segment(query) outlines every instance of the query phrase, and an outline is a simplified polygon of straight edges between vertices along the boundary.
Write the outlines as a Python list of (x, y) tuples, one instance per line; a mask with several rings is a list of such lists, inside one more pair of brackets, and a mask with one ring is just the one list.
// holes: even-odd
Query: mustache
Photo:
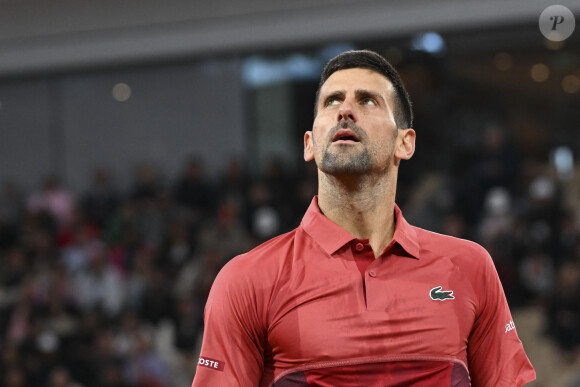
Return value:
[(366, 139), (366, 134), (362, 128), (354, 123), (354, 122), (349, 120), (345, 120), (338, 123), (333, 127), (329, 133), (329, 139), (332, 140), (332, 139), (339, 130), (344, 129), (348, 129), (355, 133), (358, 137), (361, 140)]

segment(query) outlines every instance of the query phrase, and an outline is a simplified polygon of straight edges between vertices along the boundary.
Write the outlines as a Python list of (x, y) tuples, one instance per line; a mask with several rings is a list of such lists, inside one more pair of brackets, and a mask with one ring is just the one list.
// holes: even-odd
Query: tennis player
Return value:
[(192, 387), (315, 386), (335, 387), (402, 386), (477, 386), (504, 387), (520, 386), (535, 379), (535, 373), (525, 353), (492, 260), (484, 248), (472, 242), (430, 232), (410, 225), (395, 202), (399, 164), (414, 154), (416, 133), (412, 128), (412, 111), (408, 95), (397, 73), (386, 60), (373, 51), (347, 51), (330, 60), (323, 71), (317, 95), (313, 128), (304, 134), (304, 159), (316, 163), (318, 170), (318, 195), (314, 197), (299, 227), (231, 260), (216, 277), (206, 305), (204, 338)]

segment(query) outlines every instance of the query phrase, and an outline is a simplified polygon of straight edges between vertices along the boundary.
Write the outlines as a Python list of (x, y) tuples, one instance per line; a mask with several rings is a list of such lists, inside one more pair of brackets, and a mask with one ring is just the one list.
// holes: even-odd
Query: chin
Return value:
[(324, 172), (331, 175), (352, 174), (362, 174), (371, 171), (373, 167), (369, 153), (365, 151), (356, 155), (340, 154), (336, 154), (328, 152), (324, 154), (320, 163), (318, 163), (319, 169)]

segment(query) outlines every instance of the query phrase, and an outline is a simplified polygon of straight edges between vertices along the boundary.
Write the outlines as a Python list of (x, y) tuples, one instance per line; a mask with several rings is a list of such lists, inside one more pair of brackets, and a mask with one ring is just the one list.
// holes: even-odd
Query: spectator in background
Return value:
[[(21, 295), (20, 291), (23, 284), (30, 271), (30, 265), (23, 249), (19, 246), (15, 246), (5, 253), (0, 261), (0, 316), (2, 315), (2, 311), (15, 304)], [(4, 331), (2, 328), (5, 324), (5, 319), (0, 318), (0, 332)]]
[(510, 193), (506, 188), (500, 187), (496, 187), (488, 190), (484, 203), (484, 215), (479, 225), (478, 236), (484, 245), (492, 245), (497, 238), (508, 235), (513, 225), (513, 212), (511, 206), (511, 197)]
[(15, 182), (11, 181), (3, 181), (0, 190), (0, 252), (8, 248), (12, 247), (18, 243), (18, 228), (20, 221), (21, 223), (25, 206), (23, 197)]
[(72, 275), (76, 275), (86, 270), (90, 262), (91, 258), (105, 248), (105, 246), (100, 239), (96, 237), (94, 230), (86, 224), (80, 224), (73, 227), (70, 231), (70, 239), (67, 244), (67, 245), (60, 249), (60, 261), (65, 265), (67, 269)]
[(138, 165), (136, 169), (136, 177), (130, 192), (130, 199), (136, 202), (140, 202), (144, 200), (149, 200), (158, 198), (163, 193), (163, 187), (159, 177), (152, 166), (150, 164), (143, 162)]
[(88, 350), (91, 351), (90, 358), (93, 375), (90, 381), (90, 387), (109, 386), (123, 386), (127, 378), (123, 374), (126, 359), (118, 355), (114, 346), (114, 335), (110, 328), (106, 326), (101, 326), (99, 330), (93, 333), (94, 343)]
[(5, 333), (3, 342), (7, 343), (7, 345), (13, 345), (17, 346), (23, 343), (32, 333), (32, 323), (34, 316), (35, 303), (34, 288), (34, 284), (31, 279), (27, 279), (22, 285), (20, 289), (20, 296), (10, 308), (7, 314)]
[[(548, 333), (555, 341), (558, 346), (563, 352), (568, 361), (574, 361), (580, 354), (580, 302), (579, 298), (580, 292), (580, 253), (579, 253), (577, 261), (569, 261), (563, 264), (558, 271), (555, 291), (550, 299), (546, 312), (548, 323)], [(580, 252), (580, 245), (578, 247)]]
[(97, 225), (102, 229), (115, 212), (120, 203), (121, 198), (116, 190), (112, 185), (108, 173), (104, 168), (99, 168), (94, 171), (91, 185), (82, 196), (82, 208), (86, 217)]
[(195, 235), (191, 230), (190, 223), (179, 219), (170, 223), (166, 239), (161, 249), (156, 266), (165, 272), (169, 279), (174, 279), (185, 264), (190, 260), (194, 258), (196, 246)]
[(80, 322), (78, 318), (78, 311), (75, 305), (71, 301), (64, 298), (62, 294), (55, 290), (52, 290), (46, 310), (43, 314), (43, 324), (46, 330), (55, 334), (63, 342), (69, 339), (78, 330)]
[(524, 258), (519, 267), (521, 282), (525, 291), (525, 295), (529, 304), (544, 304), (552, 295), (555, 283), (555, 276), (553, 260), (548, 256), (538, 251), (532, 251), (528, 256)]
[[(290, 229), (293, 224), (292, 220), (293, 216), (291, 203), (294, 199), (295, 194), (296, 180), (286, 168), (282, 160), (277, 158), (273, 158), (268, 162), (266, 173), (263, 181), (266, 185), (269, 193), (269, 201), (273, 210), (272, 214), (278, 218), (279, 230), (283, 229), (286, 230)], [(280, 231), (274, 231), (275, 234)]]
[(199, 233), (198, 246), (201, 252), (212, 250), (217, 250), (221, 259), (228, 259), (234, 255), (246, 249), (251, 241), (246, 227), (244, 227), (240, 219), (235, 206), (229, 203), (222, 203), (217, 210), (215, 215), (215, 219), (209, 220), (204, 224)]
[(75, 292), (78, 297), (80, 307), (85, 311), (96, 308), (101, 310), (109, 317), (113, 317), (117, 316), (125, 304), (125, 294), (124, 283), (117, 269), (107, 261), (106, 249), (97, 252), (92, 256), (87, 270), (76, 276), (75, 287)]
[(268, 240), (279, 232), (281, 228), (282, 218), (279, 207), (273, 197), (272, 189), (269, 184), (261, 181), (255, 181), (250, 188), (248, 211), (249, 218), (248, 222), (250, 231), (256, 240), (262, 242)]
[(533, 249), (538, 250), (550, 256), (552, 260), (560, 260), (558, 244), (560, 238), (560, 227), (563, 214), (561, 195), (559, 188), (555, 182), (550, 178), (544, 175), (539, 175), (532, 180), (529, 186), (524, 218), (528, 226), (530, 240)]
[(192, 294), (189, 294), (178, 297), (176, 304), (175, 319), (175, 329), (174, 344), (176, 349), (182, 353), (189, 354), (193, 354), (193, 351), (196, 349), (198, 338), (202, 331), (203, 319), (202, 308), (199, 307), (199, 302)]
[(210, 183), (203, 174), (202, 166), (199, 160), (192, 158), (187, 164), (182, 174), (178, 179), (174, 186), (172, 195), (174, 200), (186, 213), (195, 228), (199, 227), (201, 223), (207, 219), (213, 214), (216, 203), (216, 193)]
[(25, 373), (21, 368), (10, 368), (3, 372), (0, 377), (3, 382), (3, 386), (8, 387), (26, 387), (29, 385), (26, 378)]
[(133, 386), (154, 387), (170, 387), (170, 376), (166, 367), (160, 358), (153, 349), (150, 342), (142, 335), (138, 335), (134, 353), (129, 357), (125, 368), (125, 372), (129, 384)]
[(478, 223), (482, 215), (482, 210), (487, 192), (494, 187), (503, 187), (511, 193), (514, 187), (515, 178), (520, 173), (521, 165), (518, 150), (510, 140), (507, 132), (503, 125), (490, 120), (483, 129), (480, 146), (474, 149), (479, 151), (474, 160), (460, 160), (460, 165), (466, 165), (463, 178), (459, 182), (457, 190), (458, 199), (469, 222)]
[(1, 356), (0, 361), (0, 385), (7, 387), (24, 387), (28, 386), (24, 369), (23, 359), (18, 346), (12, 343), (5, 343), (0, 349)]
[(127, 305), (130, 311), (139, 311), (144, 301), (143, 298), (144, 293), (155, 272), (156, 268), (153, 263), (154, 257), (154, 251), (148, 247), (141, 246), (134, 254), (131, 266), (124, 277)]
[(59, 182), (55, 177), (48, 177), (45, 181), (41, 190), (31, 195), (28, 200), (27, 207), (30, 212), (34, 214), (45, 212), (54, 218), (58, 226), (61, 227), (69, 222), (72, 217), (75, 204), (75, 200), (72, 194), (62, 187)]
[(315, 163), (307, 163), (302, 166), (301, 171), (298, 175), (298, 180), (295, 186), (295, 191), (291, 198), (290, 206), (292, 215), (290, 228), (296, 227), (300, 221), (300, 217), (299, 214), (303, 214), (309, 206), (311, 199), (317, 192), (317, 171)]
[(64, 367), (55, 367), (50, 374), (49, 379), (49, 383), (48, 387), (83, 387), (72, 379), (71, 381), (71, 376), (68, 370)]
[(508, 137), (508, 133), (506, 129), (502, 124), (495, 122), (491, 122), (484, 128), (483, 149), (478, 165), (480, 182), (483, 194), (486, 194), (489, 189), (499, 186), (500, 187), (512, 188), (514, 178), (518, 175), (521, 168), (517, 149)]
[(218, 180), (216, 193), (218, 197), (218, 203), (229, 203), (235, 207), (242, 218), (244, 217), (248, 198), (247, 198), (250, 182), (250, 180), (241, 162), (236, 159), (231, 159), (228, 163), (225, 171), (221, 175)]
[(102, 382), (103, 368), (102, 360), (105, 356), (101, 347), (99, 339), (101, 335), (109, 334), (107, 320), (99, 310), (94, 310), (84, 311), (81, 309), (79, 314), (79, 323), (78, 327), (67, 341), (67, 347), (64, 357), (75, 379), (88, 387), (97, 386), (110, 386)]
[(147, 278), (141, 297), (139, 309), (139, 315), (142, 320), (148, 323), (157, 325), (164, 319), (171, 319), (173, 315), (175, 301), (172, 294), (170, 284), (168, 280), (161, 271), (153, 270)]
[(112, 245), (114, 263), (124, 272), (130, 268), (133, 253), (139, 248), (139, 244), (146, 242), (149, 247), (159, 247), (163, 240), (167, 223), (168, 202), (165, 189), (160, 178), (154, 170), (152, 166), (146, 163), (141, 163), (137, 167), (134, 181), (128, 195), (115, 212), (106, 222), (107, 226), (103, 233), (105, 241)]
[(519, 261), (514, 254), (514, 242), (513, 231), (515, 220), (513, 216), (512, 197), (510, 192), (507, 188), (498, 186), (488, 190), (485, 197), (483, 215), (478, 227), (477, 234), (478, 239), (489, 252), (493, 259), (504, 290), (508, 296), (508, 301), (512, 302), (511, 296), (516, 292), (520, 292), (521, 285), (519, 281), (519, 275), (518, 271)]
[(151, 325), (140, 319), (136, 313), (132, 311), (125, 311), (120, 317), (118, 326), (112, 334), (112, 351), (118, 356), (122, 358), (128, 358), (138, 351), (139, 341), (143, 339), (150, 343), (153, 337)]
[(135, 228), (141, 241), (145, 243), (149, 247), (157, 249), (160, 248), (163, 241), (166, 237), (169, 221), (169, 215), (167, 206), (166, 197), (159, 197), (154, 199), (152, 198), (137, 203), (136, 210), (137, 208), (136, 217)]
[(563, 213), (560, 223), (560, 237), (558, 243), (559, 256), (564, 260), (574, 259), (576, 253), (576, 249), (580, 247), (580, 213), (576, 213), (571, 209)]

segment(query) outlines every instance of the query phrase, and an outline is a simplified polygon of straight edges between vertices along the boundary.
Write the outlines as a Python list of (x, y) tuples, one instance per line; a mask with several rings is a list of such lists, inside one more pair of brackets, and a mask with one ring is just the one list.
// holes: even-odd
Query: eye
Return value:
[(368, 97), (366, 98), (364, 98), (360, 101), (362, 105), (369, 105), (373, 106), (377, 105), (376, 101), (372, 98)]
[(328, 99), (327, 99), (325, 103), (325, 106), (334, 106), (339, 105), (341, 101), (337, 98), (336, 97), (332, 97)]

